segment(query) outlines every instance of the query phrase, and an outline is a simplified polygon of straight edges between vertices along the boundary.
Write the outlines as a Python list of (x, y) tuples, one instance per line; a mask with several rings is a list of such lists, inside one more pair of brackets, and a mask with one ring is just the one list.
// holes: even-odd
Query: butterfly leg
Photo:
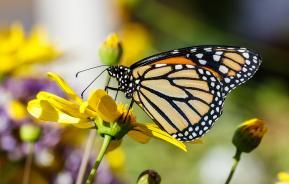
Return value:
[(120, 88), (117, 88), (106, 86), (105, 89), (106, 92), (108, 92), (108, 90), (116, 91), (116, 94), (114, 98), (115, 101), (118, 95), (119, 89)]
[(106, 83), (105, 91), (108, 92), (107, 86), (108, 87), (111, 79), (110, 75), (107, 80), (107, 85)]
[(134, 103), (134, 102), (135, 101), (131, 100), (128, 110), (125, 116), (124, 121), (125, 122), (128, 116), (129, 112), (132, 107)]
[(118, 88), (110, 87), (111, 86), (106, 86), (105, 89), (106, 92), (108, 92), (108, 90), (118, 91)]

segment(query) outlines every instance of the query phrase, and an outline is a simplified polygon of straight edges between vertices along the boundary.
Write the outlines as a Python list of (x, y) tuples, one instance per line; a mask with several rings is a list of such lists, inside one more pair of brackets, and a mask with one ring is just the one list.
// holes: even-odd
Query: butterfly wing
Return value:
[(261, 57), (256, 53), (246, 48), (235, 47), (229, 46), (197, 46), (195, 47), (191, 47), (174, 50), (158, 54), (142, 60), (131, 66), (131, 69), (135, 69), (141, 66), (153, 65), (158, 64), (189, 64), (204, 67), (215, 75), (224, 86), (224, 96), (237, 86), (245, 82), (251, 78), (255, 73), (258, 69), (261, 63)]
[(215, 75), (209, 70), (198, 66), (181, 64), (177, 65), (171, 64), (154, 64), (152, 65), (146, 65), (136, 68), (133, 72), (133, 76), (136, 80), (137, 86), (133, 94), (133, 99), (155, 120), (158, 125), (173, 136), (182, 141), (189, 141), (197, 138), (201, 136), (209, 130), (213, 124), (221, 114), (224, 99), (222, 95), (223, 86), (222, 85)]

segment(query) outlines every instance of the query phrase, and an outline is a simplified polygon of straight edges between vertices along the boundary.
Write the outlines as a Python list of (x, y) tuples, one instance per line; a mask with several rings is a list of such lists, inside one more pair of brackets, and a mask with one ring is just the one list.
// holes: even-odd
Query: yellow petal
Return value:
[[(185, 143), (192, 144), (203, 144), (203, 140), (201, 139), (198, 139), (188, 142)], [(156, 124), (152, 123), (147, 125), (153, 128), (159, 129), (159, 128)]]
[(78, 118), (88, 118), (88, 115), (80, 113), (79, 110), (79, 105), (69, 101), (65, 99), (48, 92), (47, 92), (42, 91), (37, 94), (37, 99), (44, 100), (48, 101), (53, 107), (71, 116)]
[(16, 58), (11, 55), (5, 54), (1, 54), (0, 57), (0, 73), (8, 73), (14, 70), (18, 65), (17, 66), (17, 61), (14, 59)]
[(27, 109), (30, 114), (34, 117), (40, 120), (47, 121), (55, 121), (55, 123), (58, 119), (58, 114), (56, 110), (46, 101), (42, 100), (32, 100), (28, 102), (28, 104)]
[(81, 102), (79, 109), (80, 113), (85, 113), (86, 109), (87, 111), (88, 106), (88, 102), (86, 101), (82, 103)]
[(8, 108), (8, 112), (9, 116), (16, 120), (20, 120), (26, 118), (27, 116), (27, 114), (26, 105), (25, 105), (19, 101), (15, 100), (14, 100), (10, 102)]
[(29, 39), (30, 42), (34, 42), (34, 43), (42, 45), (47, 44), (49, 44), (48, 40), (48, 36), (47, 33), (43, 27), (39, 26), (34, 26), (31, 32)]
[(289, 173), (284, 172), (280, 172), (279, 174), (278, 172), (278, 178), (280, 181), (284, 181), (289, 182)]
[(122, 32), (121, 33), (123, 42), (123, 49), (126, 51), (123, 54), (121, 62), (122, 65), (129, 66), (135, 62), (136, 61), (142, 58), (151, 47), (151, 36), (148, 30), (142, 24), (136, 23), (128, 23), (122, 28)]
[(79, 112), (83, 114), (86, 114), (90, 117), (94, 117), (96, 120), (96, 118), (98, 115), (96, 112), (90, 109), (87, 101), (86, 101), (82, 103), (81, 103), (79, 108)]
[(89, 107), (91, 108), (95, 111), (97, 111), (98, 105), (102, 97), (106, 96), (107, 94), (104, 90), (98, 89), (99, 90), (95, 90), (91, 92), (90, 93), (87, 100)]
[[(119, 147), (115, 147), (117, 148), (111, 151), (106, 153), (106, 159), (108, 162), (108, 164), (113, 171), (121, 171), (124, 167), (125, 160), (125, 156), (124, 152), (121, 147), (117, 146)], [(114, 142), (113, 140), (112, 143)]]
[(139, 131), (148, 136), (160, 139), (161, 140), (165, 141), (174, 145), (186, 152), (187, 150), (185, 144), (184, 144), (180, 141), (177, 140), (167, 133), (158, 128), (155, 124), (141, 124), (137, 123), (134, 128), (134, 129)]
[(80, 104), (82, 101), (82, 100), (70, 86), (58, 75), (55, 73), (49, 72), (48, 75), (48, 77), (57, 83), (57, 84), (69, 97), (70, 98)]
[(140, 131), (134, 130), (132, 130), (128, 132), (128, 136), (137, 141), (140, 143), (144, 144), (148, 143), (151, 137), (147, 135)]
[(73, 126), (77, 127), (78, 128), (87, 129), (94, 128), (95, 127), (94, 123), (86, 120), (82, 120), (84, 121), (81, 121), (78, 123), (73, 124)]
[(110, 143), (108, 148), (106, 152), (108, 153), (115, 150), (115, 149), (119, 147), (122, 142), (122, 139), (118, 140), (112, 140)]
[(31, 100), (28, 104), (27, 109), (30, 114), (36, 118), (43, 121), (47, 121), (56, 122), (64, 124), (73, 124), (79, 126), (81, 126), (82, 123), (85, 128), (89, 127), (86, 124), (90, 122), (86, 119), (82, 119), (73, 117), (66, 114), (54, 108), (48, 101), (42, 100)]
[(99, 116), (99, 117), (105, 121), (109, 122), (113, 122), (118, 118), (119, 118), (121, 114), (119, 113), (117, 109), (117, 105), (113, 99), (103, 90), (96, 90), (89, 95), (88, 102), (89, 107), (95, 111)]
[(188, 142), (185, 143), (194, 144), (203, 144), (205, 142), (201, 139), (198, 139)]
[(48, 62), (47, 61), (57, 58), (60, 55), (56, 48), (48, 41), (47, 34), (44, 29), (38, 26), (37, 26), (33, 28), (33, 29), (30, 36), (26, 41), (24, 45), (19, 50), (17, 54), (18, 59), (23, 63)]
[[(8, 53), (12, 54), (16, 52), (23, 44), (24, 40), (24, 33), (22, 25), (18, 23), (14, 23), (11, 27), (6, 30), (1, 30), (0, 33), (0, 53)], [(2, 60), (1, 61), (2, 63)]]

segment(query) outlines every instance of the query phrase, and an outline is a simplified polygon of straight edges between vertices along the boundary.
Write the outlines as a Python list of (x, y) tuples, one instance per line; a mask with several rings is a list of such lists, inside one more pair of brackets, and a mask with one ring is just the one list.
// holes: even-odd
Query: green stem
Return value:
[(241, 153), (243, 153), (238, 149), (236, 149), (236, 152), (234, 157), (232, 158), (234, 158), (234, 162), (231, 168), (230, 174), (229, 175), (225, 183), (225, 184), (229, 184), (232, 178), (237, 166), (239, 162), (241, 157)]
[(98, 167), (100, 164), (101, 160), (102, 160), (107, 149), (109, 145), (111, 140), (111, 136), (109, 135), (105, 135), (104, 138), (104, 140), (99, 153), (92, 169), (91, 170), (87, 180), (86, 179), (86, 184), (92, 184), (94, 180)]
[(26, 159), (24, 173), (23, 180), (23, 184), (29, 184), (30, 176), (32, 165), (33, 155), (34, 147), (34, 143), (28, 143), (28, 151), (29, 151)]

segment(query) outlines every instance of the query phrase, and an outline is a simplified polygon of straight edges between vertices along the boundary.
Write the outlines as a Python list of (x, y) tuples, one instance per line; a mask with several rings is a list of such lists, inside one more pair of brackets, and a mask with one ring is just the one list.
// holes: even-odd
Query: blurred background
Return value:
[[(236, 172), (232, 183), (239, 184), (249, 183), (256, 184), (275, 183), (278, 171), (289, 171), (289, 133), (289, 115), (288, 111), (289, 101), (289, 0), (240, 0), (236, 1), (224, 0), (215, 1), (193, 0), (112, 0), (108, 1), (68, 0), (0, 0), (0, 25), (1, 29), (0, 44), (0, 76), (1, 80), (0, 117), (0, 183), (21, 183), (20, 181), (29, 148), (18, 135), (22, 126), (31, 123), (32, 118), (27, 117), (23, 109), (28, 100), (32, 99), (39, 90), (47, 90), (61, 95), (60, 91), (46, 79), (46, 71), (57, 72), (69, 82), (79, 94), (87, 85), (92, 78), (97, 75), (97, 71), (88, 72), (76, 79), (74, 74), (79, 70), (100, 64), (97, 51), (100, 44), (110, 32), (118, 32), (123, 43), (124, 53), (121, 63), (128, 66), (142, 58), (159, 52), (188, 46), (209, 44), (232, 45), (250, 48), (260, 53), (264, 60), (260, 69), (252, 79), (232, 92), (226, 100), (224, 113), (210, 132), (202, 138), (203, 144), (189, 144), (189, 152), (185, 153), (170, 145), (157, 141), (152, 141), (148, 144), (143, 145), (126, 138), (113, 158), (108, 157), (102, 165), (97, 183), (135, 183), (137, 177), (143, 170), (154, 169), (161, 175), (163, 183), (168, 184), (178, 183), (213, 184), (224, 183), (230, 169), (235, 149), (231, 143), (232, 136), (237, 125), (250, 118), (257, 117), (266, 121), (269, 129), (258, 149), (250, 154), (245, 154)], [(88, 131), (69, 127), (61, 127), (51, 123), (41, 123), (40, 127), (42, 134), (35, 147), (36, 153), (33, 162), (31, 183), (74, 183), (76, 178)], [(13, 32), (15, 38), (12, 43), (16, 43), (19, 38), (27, 37), (28, 44), (18, 49), (4, 40)], [(139, 108), (135, 107), (140, 123), (150, 121)], [(15, 52), (20, 53), (17, 59), (9, 57), (5, 53)], [(97, 152), (101, 140), (98, 136), (94, 152)], [(103, 82), (98, 82), (92, 87), (104, 87)], [(35, 44), (39, 46), (40, 50), (34, 49)], [(22, 54), (21, 48), (27, 49)], [(36, 58), (32, 53), (39, 53)], [(41, 26), (40, 31), (34, 27)], [(21, 36), (21, 32), (25, 32), (25, 36)], [(92, 154), (92, 162), (96, 156)], [(21, 64), (29, 63), (28, 67)]]

